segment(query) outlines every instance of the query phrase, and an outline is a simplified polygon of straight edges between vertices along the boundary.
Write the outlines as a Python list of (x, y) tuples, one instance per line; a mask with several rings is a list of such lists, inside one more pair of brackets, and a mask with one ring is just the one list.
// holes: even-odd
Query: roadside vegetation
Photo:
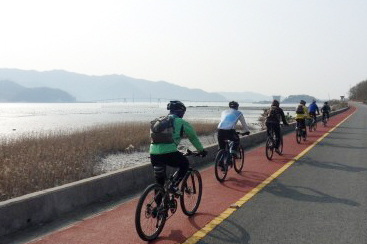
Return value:
[(367, 103), (367, 80), (363, 80), (365, 81), (360, 82), (356, 85), (350, 88), (349, 93), (349, 99), (354, 100), (361, 101), (365, 103)]
[[(150, 142), (149, 131), (149, 123), (135, 122), (133, 123), (117, 123), (87, 128), (76, 132), (52, 132), (41, 134), (35, 134), (25, 135), (16, 139), (3, 139), (0, 143), (0, 202), (5, 200), (41, 190), (61, 185), (90, 177), (95, 176), (94, 166), (106, 156), (110, 154), (121, 153), (130, 153), (140, 151), (147, 151)], [(216, 131), (217, 123), (211, 122), (194, 122), (192, 124), (199, 135), (209, 135)]]

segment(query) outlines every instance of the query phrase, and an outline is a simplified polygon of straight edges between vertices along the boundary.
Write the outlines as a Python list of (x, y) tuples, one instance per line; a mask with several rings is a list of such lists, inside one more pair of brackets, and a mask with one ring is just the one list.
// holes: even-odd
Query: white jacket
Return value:
[(231, 108), (222, 112), (221, 117), (221, 121), (218, 126), (218, 129), (228, 130), (235, 129), (237, 123), (239, 119), (243, 127), (244, 132), (248, 132), (250, 130), (249, 129), (248, 125), (247, 125), (243, 115), (242, 112)]

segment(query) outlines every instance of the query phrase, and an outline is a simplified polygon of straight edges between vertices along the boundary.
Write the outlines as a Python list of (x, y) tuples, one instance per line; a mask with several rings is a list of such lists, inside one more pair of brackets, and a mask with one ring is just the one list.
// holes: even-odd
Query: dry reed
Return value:
[[(74, 132), (52, 132), (40, 134), (26, 135), (16, 139), (3, 139), (0, 144), (0, 201), (79, 180), (93, 176), (93, 168), (104, 156), (115, 153), (147, 150), (150, 141), (148, 123), (138, 122), (132, 123), (118, 123), (92, 127)], [(191, 122), (199, 135), (207, 135), (213, 133), (216, 129), (217, 123), (195, 122)]]

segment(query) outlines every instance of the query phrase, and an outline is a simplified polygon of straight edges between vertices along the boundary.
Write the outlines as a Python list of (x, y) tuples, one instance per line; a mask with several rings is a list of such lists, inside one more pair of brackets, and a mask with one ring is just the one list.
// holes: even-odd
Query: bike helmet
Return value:
[(315, 103), (316, 103), (316, 99), (313, 99), (312, 102)]
[(239, 106), (238, 102), (234, 101), (230, 101), (232, 102), (229, 102), (229, 108), (232, 108), (237, 110)]
[(275, 99), (274, 99), (272, 103), (272, 107), (273, 106), (279, 107), (279, 101)]
[(302, 100), (301, 99), (300, 104), (306, 105), (306, 101)]
[(170, 101), (167, 105), (167, 110), (170, 110), (170, 113), (179, 116), (181, 118), (182, 118), (186, 110), (186, 108), (184, 104), (182, 102), (178, 101)]
[(327, 100), (326, 102), (324, 102), (325, 105), (329, 105), (328, 104)]

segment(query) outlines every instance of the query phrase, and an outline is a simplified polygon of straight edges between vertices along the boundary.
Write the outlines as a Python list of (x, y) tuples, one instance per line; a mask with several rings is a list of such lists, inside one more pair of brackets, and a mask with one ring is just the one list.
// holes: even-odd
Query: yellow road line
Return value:
[(201, 229), (195, 233), (182, 244), (194, 244), (204, 237), (218, 225), (221, 223), (233, 213), (250, 199), (260, 191), (267, 185), (280, 175), (288, 168), (307, 153), (333, 131), (343, 123), (354, 114), (356, 110), (354, 112), (344, 119), (334, 127), (332, 128), (312, 144), (278, 170), (266, 179), (256, 187), (254, 188), (235, 203), (231, 207), (227, 209), (207, 224)]

